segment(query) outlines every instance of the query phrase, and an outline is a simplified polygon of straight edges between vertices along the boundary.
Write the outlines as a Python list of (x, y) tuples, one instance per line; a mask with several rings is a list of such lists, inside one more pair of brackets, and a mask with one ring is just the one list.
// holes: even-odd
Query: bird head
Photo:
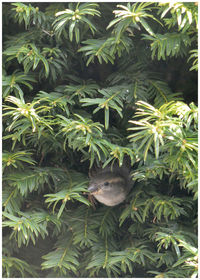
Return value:
[(119, 204), (124, 201), (130, 189), (131, 185), (131, 180), (129, 172), (129, 169), (125, 167), (121, 167), (115, 166), (113, 168), (109, 167), (107, 167), (104, 169), (98, 169), (94, 174), (90, 176), (90, 181), (88, 189), (93, 196), (100, 202), (108, 206), (114, 206)]

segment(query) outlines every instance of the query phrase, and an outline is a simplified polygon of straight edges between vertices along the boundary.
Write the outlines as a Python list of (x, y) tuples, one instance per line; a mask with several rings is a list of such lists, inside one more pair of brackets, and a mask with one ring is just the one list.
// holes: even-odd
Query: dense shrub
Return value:
[[(197, 3), (175, 2), (87, 3), (7, 3), (3, 4), (3, 183), (2, 191), (3, 205), (3, 277), (184, 277), (197, 277), (197, 109), (196, 105), (197, 79)], [(108, 207), (98, 203), (94, 206), (88, 196), (88, 171), (95, 166), (105, 166), (116, 161), (120, 166), (125, 158), (130, 158), (133, 186), (125, 202), (115, 207)]]

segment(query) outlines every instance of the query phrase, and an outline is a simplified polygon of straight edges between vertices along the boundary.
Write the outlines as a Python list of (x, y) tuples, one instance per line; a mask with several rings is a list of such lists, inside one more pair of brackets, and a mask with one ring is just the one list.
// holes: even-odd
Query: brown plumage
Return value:
[(127, 163), (126, 165), (125, 163), (120, 167), (116, 164), (115, 163), (112, 167), (110, 166), (105, 167), (104, 169), (100, 168), (90, 171), (90, 175), (89, 173), (90, 179), (89, 187), (88, 189), (95, 198), (100, 202), (108, 206), (114, 206), (119, 204), (124, 201), (132, 185), (132, 181), (130, 175), (130, 168)]

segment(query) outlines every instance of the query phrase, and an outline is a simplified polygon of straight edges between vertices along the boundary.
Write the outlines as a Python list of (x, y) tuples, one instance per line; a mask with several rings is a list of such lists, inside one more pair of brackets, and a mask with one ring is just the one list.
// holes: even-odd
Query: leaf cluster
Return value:
[[(189, 183), (196, 181), (197, 177), (197, 151), (198, 147), (197, 140), (197, 108), (192, 102), (189, 106), (182, 102), (172, 102), (164, 104), (158, 109), (144, 102), (139, 101), (138, 106), (139, 104), (138, 112), (136, 112), (135, 117), (138, 121), (129, 121), (135, 126), (128, 129), (139, 132), (127, 136), (134, 142), (140, 141), (139, 150), (143, 150), (144, 161), (147, 159), (148, 153), (151, 149), (154, 151), (156, 160), (161, 156), (164, 168), (169, 167), (170, 172), (178, 174), (179, 177), (183, 179), (182, 185), (185, 186)], [(197, 193), (195, 193), (195, 198), (197, 198)], [(166, 151), (168, 151), (167, 157), (166, 155)]]

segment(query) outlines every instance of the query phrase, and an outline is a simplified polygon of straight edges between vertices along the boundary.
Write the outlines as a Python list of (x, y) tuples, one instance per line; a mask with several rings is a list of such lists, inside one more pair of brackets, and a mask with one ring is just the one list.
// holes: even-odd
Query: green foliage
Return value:
[(26, 5), (22, 3), (13, 3), (12, 5), (16, 7), (11, 10), (14, 11), (15, 18), (15, 22), (18, 22), (20, 25), (23, 21), (25, 24), (25, 28), (27, 29), (30, 25), (31, 23), (36, 24), (41, 24), (41, 22), (46, 20), (45, 15), (41, 12), (40, 12), (38, 7), (35, 8), (29, 4), (30, 5)]
[(144, 244), (144, 243), (148, 243), (142, 240), (139, 242), (136, 241), (136, 245), (131, 246), (130, 248), (127, 248), (123, 251), (117, 251), (112, 253), (111, 256), (111, 261), (110, 259), (111, 264), (119, 263), (121, 264), (120, 268), (125, 274), (128, 268), (131, 274), (133, 271), (133, 269), (132, 262), (140, 264), (145, 265), (146, 262), (151, 261), (149, 262), (154, 262), (154, 254), (150, 252), (147, 248), (148, 248), (148, 244)]
[(14, 214), (14, 213), (19, 211), (22, 206), (23, 198), (19, 192), (18, 188), (7, 184), (3, 187), (2, 198), (2, 206), (3, 206), (5, 211), (9, 213)]
[[(188, 30), (191, 26), (194, 23), (197, 27), (198, 21), (198, 7), (195, 2), (195, 5), (191, 5), (190, 3), (174, 3), (170, 2), (166, 3), (159, 3), (159, 6), (161, 6), (161, 8), (158, 13), (162, 13), (160, 17), (164, 19), (166, 26), (167, 24), (169, 29), (173, 26), (178, 25), (178, 30), (184, 32)], [(172, 17), (168, 18), (164, 18), (167, 15), (166, 14), (170, 11)]]
[(85, 31), (84, 30), (85, 26), (89, 28), (91, 31), (93, 35), (97, 29), (96, 28), (92, 22), (88, 19), (87, 15), (92, 16), (100, 16), (100, 12), (94, 8), (98, 7), (98, 4), (94, 3), (82, 3), (84, 4), (77, 3), (76, 6), (72, 3), (69, 3), (69, 9), (65, 9), (64, 11), (57, 12), (56, 15), (56, 19), (53, 23), (54, 31), (58, 38), (60, 37), (62, 33), (64, 34), (66, 33), (65, 29), (66, 25), (70, 25), (66, 27), (68, 27), (69, 33), (69, 38), (71, 42), (73, 39), (73, 35), (75, 35), (76, 41), (78, 44), (80, 41), (80, 34)]
[(54, 113), (54, 109), (55, 107), (59, 108), (63, 111), (68, 115), (70, 114), (69, 109), (69, 105), (73, 105), (73, 101), (69, 100), (68, 96), (64, 95), (63, 92), (63, 88), (57, 87), (54, 92), (49, 93), (42, 91), (40, 91), (35, 99), (41, 104), (44, 104), (44, 108), (46, 106), (48, 109), (52, 111), (52, 115)]
[(32, 24), (41, 26), (41, 25), (46, 19), (45, 14), (40, 11), (39, 12), (39, 7), (34, 8), (31, 4), (27, 5), (26, 5), (22, 3), (12, 3), (13, 6), (16, 6), (10, 10), (15, 12), (13, 14), (15, 22), (18, 22), (20, 25), (23, 21), (25, 24), (25, 29), (29, 29), (27, 28)]
[[(64, 190), (62, 188), (62, 190), (56, 193), (52, 194), (47, 194), (44, 196), (48, 198), (44, 201), (47, 203), (48, 203), (48, 207), (52, 204), (54, 203), (53, 209), (53, 213), (57, 204), (61, 199), (62, 203), (62, 204), (57, 214), (58, 220), (61, 215), (63, 211), (65, 208), (67, 201), (72, 200), (72, 201), (75, 200), (79, 201), (87, 205), (90, 205), (87, 199), (85, 199), (81, 194), (80, 196), (80, 192), (87, 192), (86, 186), (87, 181), (84, 182), (83, 180), (84, 178), (79, 176), (79, 179), (80, 183), (78, 183), (78, 175), (76, 172), (75, 177), (76, 175), (76, 179), (75, 184), (72, 180), (72, 178), (69, 178), (69, 182), (63, 182), (62, 184), (68, 189)], [(70, 175), (71, 177), (71, 173), (70, 171)]]
[[(90, 55), (86, 65), (88, 66), (91, 61), (94, 62), (94, 58), (97, 57), (100, 64), (101, 63), (104, 61), (107, 63), (110, 62), (113, 64), (114, 62), (113, 55), (111, 55), (110, 51), (109, 46), (110, 48), (110, 44), (107, 40), (103, 39), (88, 39), (87, 41), (83, 41), (84, 45), (85, 44), (87, 45), (83, 47), (78, 50), (86, 53), (85, 54), (86, 56)], [(109, 47), (107, 47), (108, 44)]]
[[(180, 273), (181, 269), (184, 276), (185, 277), (191, 277), (196, 278), (198, 274), (197, 251), (196, 245), (194, 245), (188, 244), (192, 241), (190, 240), (194, 240), (194, 243), (192, 244), (196, 244), (196, 237), (191, 234), (186, 235), (186, 240), (185, 237), (185, 232), (181, 231), (176, 232), (176, 233), (171, 229), (163, 229), (163, 232), (157, 232), (156, 235), (157, 233), (156, 241), (159, 241), (158, 245), (158, 250), (160, 251), (163, 247), (167, 249), (169, 246), (173, 246), (174, 250), (176, 253), (177, 257), (177, 261), (173, 264), (171, 269), (169, 269), (165, 272), (149, 271), (152, 273), (157, 275), (156, 277), (168, 278), (169, 277), (178, 277), (176, 276)], [(181, 254), (181, 248), (183, 248), (182, 257)], [(169, 257), (172, 258), (172, 256)]]
[[(94, 223), (92, 218), (91, 220), (92, 212), (91, 208), (87, 207), (83, 205), (73, 211), (68, 212), (70, 213), (65, 214), (64, 219), (66, 219), (69, 226), (72, 229), (73, 233), (73, 244), (80, 246), (80, 248), (90, 248), (93, 244), (93, 243), (98, 241), (98, 239), (95, 228), (98, 228), (99, 223)], [(102, 215), (101, 214), (100, 219), (102, 219)], [(78, 215), (79, 219), (77, 221), (77, 217)]]
[(42, 269), (48, 269), (53, 268), (56, 273), (56, 270), (59, 276), (59, 274), (63, 275), (66, 275), (68, 270), (75, 272), (77, 271), (76, 266), (79, 264), (78, 259), (78, 251), (76, 247), (77, 246), (74, 246), (72, 242), (73, 240), (72, 236), (69, 231), (69, 233), (62, 238), (60, 237), (55, 246), (56, 250), (51, 252), (44, 256), (43, 257), (45, 261), (42, 264)]
[(19, 151), (14, 153), (12, 152), (4, 152), (2, 156), (3, 168), (3, 169), (8, 166), (12, 166), (16, 168), (23, 168), (24, 166), (22, 162), (26, 162), (34, 165), (36, 163), (31, 157), (31, 153), (26, 151)]
[(37, 190), (40, 185), (40, 189), (44, 183), (48, 183), (47, 171), (46, 173), (45, 170), (41, 170), (37, 168), (33, 169), (30, 169), (26, 168), (26, 169), (20, 172), (12, 172), (12, 174), (5, 176), (5, 180), (8, 181), (11, 186), (17, 186), (18, 189), (22, 196), (26, 196), (26, 195), (34, 190)]
[(68, 58), (66, 54), (63, 54), (61, 50), (56, 47), (53, 48), (45, 47), (42, 49), (43, 60), (41, 57), (42, 62), (44, 60), (46, 63), (47, 64), (44, 63), (45, 68), (45, 72), (44, 74), (43, 69), (40, 70), (41, 80), (49, 75), (49, 78), (50, 82), (52, 78), (53, 82), (55, 82), (58, 77), (62, 76), (63, 72), (63, 69), (67, 69), (68, 62)]
[(99, 90), (99, 92), (102, 96), (103, 94), (103, 98), (95, 98), (97, 99), (91, 98), (84, 98), (79, 101), (84, 103), (83, 106), (88, 106), (97, 104), (99, 106), (92, 112), (94, 113), (98, 112), (100, 109), (104, 109), (105, 123), (105, 129), (108, 129), (109, 125), (109, 109), (111, 108), (117, 111), (121, 118), (123, 117), (121, 111), (122, 111), (123, 103), (122, 104), (123, 92), (122, 95), (119, 87), (119, 89), (114, 87), (112, 88), (105, 89)]
[(96, 91), (99, 87), (99, 85), (94, 81), (90, 79), (88, 80), (83, 80), (79, 78), (74, 76), (70, 76), (71, 80), (72, 78), (76, 84), (72, 83), (74, 84), (70, 83), (69, 85), (66, 85), (64, 91), (69, 94), (70, 98), (70, 101), (72, 98), (72, 100), (76, 97), (78, 97), (79, 102), (81, 98), (88, 96), (92, 97), (93, 96), (96, 94)]
[(49, 66), (48, 62), (44, 56), (42, 54), (39, 48), (34, 44), (27, 43), (27, 44), (22, 45), (18, 45), (12, 46), (6, 49), (3, 54), (7, 56), (7, 61), (14, 60), (12, 59), (17, 59), (18, 63), (21, 64), (22, 62), (24, 69), (24, 73), (26, 74), (31, 70), (29, 69), (35, 70), (40, 62), (40, 66), (42, 62), (45, 72), (45, 76), (48, 77), (49, 73)]
[[(197, 153), (198, 110), (196, 102), (198, 60), (197, 43), (197, 3), (154, 2), (116, 3), (38, 3), (5, 3), (3, 5), (3, 95), (3, 180), (2, 184), (3, 228), (3, 278), (49, 277), (54, 278), (85, 278), (89, 277), (104, 278), (147, 278), (151, 277), (196, 278), (198, 269), (197, 253), (197, 200), (198, 196)], [(125, 163), (130, 164), (130, 173), (133, 185), (124, 202), (114, 207), (108, 207), (94, 201), (93, 197), (88, 193), (89, 176), (96, 168), (116, 164), (121, 166)]]
[(194, 65), (190, 68), (190, 71), (194, 70), (198, 71), (198, 50), (191, 50), (190, 52), (191, 54), (188, 60), (188, 61), (192, 59), (193, 57), (194, 59), (194, 60), (192, 64)]
[[(162, 8), (158, 10), (158, 14), (161, 14), (161, 19), (163, 19), (165, 24), (169, 29), (177, 25), (178, 27), (178, 32), (173, 32), (162, 34), (156, 34), (144, 35), (143, 39), (152, 40), (151, 46), (152, 54), (153, 59), (156, 55), (157, 51), (157, 59), (160, 60), (161, 58), (165, 60), (169, 56), (179, 56), (177, 55), (185, 56), (188, 50), (188, 45), (189, 47), (196, 36), (195, 32), (195, 28), (197, 25), (197, 17), (198, 9), (196, 5), (188, 3), (175, 3), (169, 2), (167, 3), (159, 3), (159, 5)], [(171, 17), (166, 17), (169, 13), (170, 10)], [(190, 35), (195, 36), (190, 39)]]
[(16, 72), (11, 75), (7, 76), (3, 76), (2, 80), (3, 92), (3, 97), (6, 97), (13, 92), (17, 97), (23, 97), (23, 92), (19, 84), (21, 84), (27, 86), (31, 91), (33, 88), (33, 87), (30, 82), (36, 82), (36, 80), (29, 74), (25, 74), (22, 72)]
[(186, 208), (191, 210), (192, 205), (192, 201), (187, 199), (186, 197), (182, 198), (177, 197), (177, 198), (173, 197), (169, 198), (168, 196), (159, 194), (154, 189), (149, 186), (146, 192), (142, 191), (141, 186), (135, 189), (131, 194), (132, 199), (130, 200), (130, 204), (123, 211), (119, 219), (121, 226), (127, 218), (127, 217), (131, 217), (132, 220), (136, 222), (139, 221), (143, 223), (147, 220), (153, 215), (157, 221), (161, 221), (165, 220), (167, 222), (170, 220), (176, 220), (180, 215), (188, 216), (187, 212), (183, 209), (181, 205), (184, 201)]
[(122, 32), (126, 31), (129, 26), (140, 30), (140, 24), (149, 34), (153, 35), (154, 33), (150, 26), (149, 25), (146, 21), (145, 18), (151, 18), (156, 21), (159, 22), (153, 15), (149, 13), (150, 10), (151, 12), (153, 8), (148, 6), (150, 6), (153, 4), (150, 2), (148, 3), (136, 3), (132, 4), (128, 3), (127, 6), (122, 5), (118, 5), (116, 6), (122, 9), (120, 10), (114, 10), (113, 12), (115, 15), (116, 19), (115, 19), (109, 23), (108, 28), (113, 27), (111, 26), (116, 25), (115, 28), (114, 32), (116, 33), (117, 37), (120, 37)]
[(97, 154), (98, 157), (100, 161), (101, 157), (100, 153), (102, 152), (106, 155), (107, 153), (105, 145), (105, 142), (100, 141), (99, 139), (101, 139), (102, 135), (102, 128), (101, 130), (102, 124), (98, 123), (100, 122), (95, 123), (90, 119), (84, 118), (78, 114), (74, 114), (74, 115), (77, 119), (78, 120), (68, 119), (60, 115), (60, 125), (62, 129), (61, 131), (65, 137), (64, 144), (64, 148), (66, 145), (66, 141), (68, 141), (68, 146), (74, 150), (81, 150), (83, 154), (84, 152), (84, 148), (87, 147), (89, 152), (91, 161), (90, 166), (92, 166), (94, 162), (94, 159)]
[(3, 211), (3, 217), (5, 217), (9, 219), (10, 220), (4, 221), (2, 222), (3, 227), (8, 227), (13, 228), (12, 234), (10, 236), (11, 239), (14, 238), (20, 248), (22, 244), (24, 244), (28, 245), (30, 238), (35, 245), (36, 239), (40, 233), (40, 235), (41, 235), (44, 240), (46, 234), (48, 234), (47, 230), (47, 226), (49, 222), (53, 222), (57, 227), (60, 227), (60, 222), (55, 219), (45, 211), (41, 209), (38, 209), (38, 211), (24, 212), (19, 211), (18, 213), (18, 217), (7, 213)]
[(164, 60), (169, 56), (175, 56), (179, 55), (182, 56), (186, 54), (188, 44), (191, 44), (191, 42), (188, 35), (184, 33), (177, 33), (173, 32), (175, 33), (169, 33), (152, 35), (152, 36), (145, 34), (143, 38), (143, 39), (152, 41), (151, 46), (152, 54), (152, 58), (153, 60), (156, 55), (156, 51), (157, 53), (157, 59), (159, 60), (162, 58)]
[(18, 258), (12, 257), (2, 256), (2, 263), (3, 273), (3, 277), (10, 278), (11, 276), (26, 277), (28, 274), (29, 276), (30, 277), (38, 277), (38, 275), (34, 269), (33, 267), (26, 262)]
[[(137, 127), (128, 128), (132, 130), (140, 131), (128, 136), (134, 142), (141, 141), (138, 150), (143, 150), (144, 160), (146, 160), (150, 149), (154, 150), (155, 158), (158, 159), (161, 153), (162, 162), (166, 164), (164, 168), (169, 168), (170, 172), (175, 172), (183, 181), (182, 185), (187, 187), (187, 184), (197, 179), (197, 152), (198, 148), (197, 125), (197, 108), (192, 102), (189, 106), (181, 102), (172, 102), (164, 104), (158, 109), (154, 108), (153, 106), (143, 102), (138, 102), (139, 108), (135, 115), (138, 119), (138, 121), (130, 121), (133, 125), (137, 125)], [(196, 190), (194, 189), (196, 199), (197, 197)], [(167, 157), (166, 155), (166, 151), (168, 151)]]

